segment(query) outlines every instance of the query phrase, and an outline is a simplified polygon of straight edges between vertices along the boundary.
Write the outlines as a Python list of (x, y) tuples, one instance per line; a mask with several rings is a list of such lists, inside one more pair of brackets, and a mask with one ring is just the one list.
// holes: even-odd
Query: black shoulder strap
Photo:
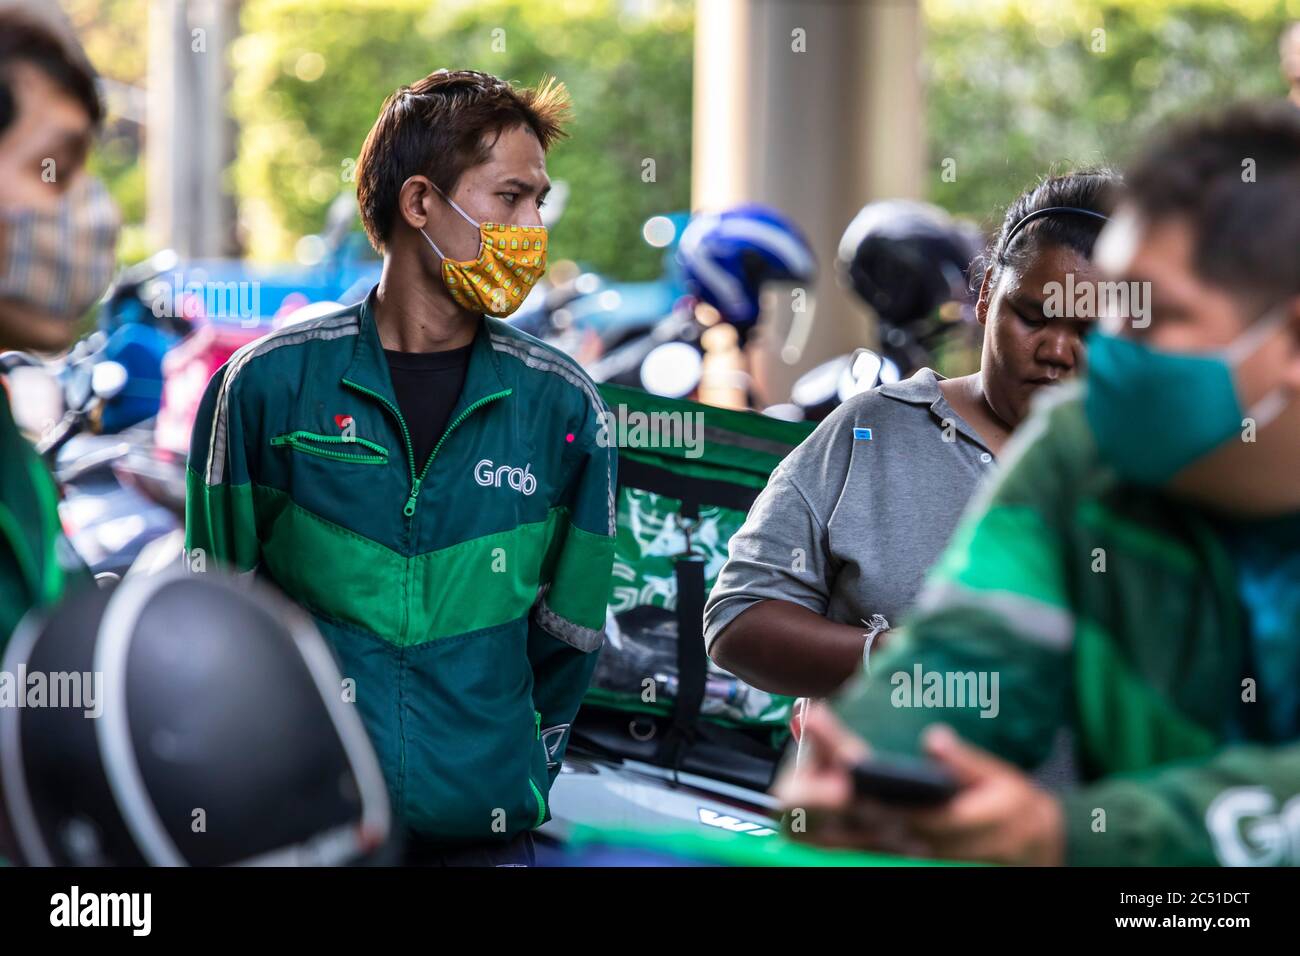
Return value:
[[(706, 597), (704, 560), (689, 549), (675, 561), (677, 642), (676, 653), (678, 685), (669, 719), (668, 729), (661, 739), (657, 756), (662, 765), (678, 768), (685, 753), (698, 738), (698, 722), (707, 682), (708, 662), (704, 647), (703, 614)], [(620, 459), (618, 471), (619, 488), (628, 487), (663, 495), (681, 501), (680, 518), (692, 523), (698, 520), (701, 505), (717, 506), (748, 512), (760, 490), (724, 481), (688, 476), (648, 463), (631, 459)]]
[(668, 765), (676, 770), (685, 751), (695, 740), (697, 723), (706, 688), (707, 666), (703, 636), (703, 615), (705, 599), (704, 561), (695, 555), (685, 555), (675, 563), (677, 594), (677, 653), (678, 691), (673, 703), (668, 730), (661, 742), (659, 756)]

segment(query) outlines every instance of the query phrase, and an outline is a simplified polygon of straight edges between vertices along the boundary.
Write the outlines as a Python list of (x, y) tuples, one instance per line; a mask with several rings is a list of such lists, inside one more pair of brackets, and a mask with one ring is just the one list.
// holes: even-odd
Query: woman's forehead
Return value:
[(1060, 282), (1066, 274), (1091, 277), (1097, 272), (1086, 256), (1068, 245), (1053, 243), (1046, 245), (1033, 245), (1025, 253), (1009, 263), (999, 273), (999, 285), (1004, 292), (1041, 298), (1046, 294), (1043, 287), (1050, 282)]

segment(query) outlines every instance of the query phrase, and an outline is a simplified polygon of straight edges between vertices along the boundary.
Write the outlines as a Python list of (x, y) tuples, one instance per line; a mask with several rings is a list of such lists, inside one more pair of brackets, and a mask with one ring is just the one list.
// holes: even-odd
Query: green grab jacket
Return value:
[(869, 672), (836, 703), (841, 716), (879, 750), (915, 755), (924, 726), (942, 721), (975, 744), (1030, 770), (1044, 760), (1061, 728), (1071, 731), (1083, 785), (1062, 797), (1068, 863), (1086, 865), (1199, 865), (1300, 862), (1300, 726), (1281, 739), (1267, 730), (1266, 699), (1243, 692), (1253, 667), (1249, 632), (1231, 559), (1204, 515), (1170, 496), (1124, 483), (1099, 461), (1077, 388), (1067, 387), (1018, 430), (998, 477), (973, 500), (944, 555), (931, 573), (912, 618), (871, 660)]
[(484, 316), (474, 339), (461, 397), (427, 462), (414, 462), (407, 427), (399, 410), (368, 299), (330, 315), (288, 326), (242, 348), (210, 380), (195, 425), (187, 477), (187, 562), (195, 570), (212, 562), (265, 578), (311, 613), (339, 660), (346, 699), (354, 699), (378, 753), (396, 811), (412, 831), (429, 840), (452, 843), (506, 840), (549, 819), (547, 798), (601, 645), (614, 549), (615, 453), (597, 439), (605, 405), (584, 372), (568, 357), (500, 321)]
[(58, 494), (53, 480), (44, 464), (16, 426), (4, 388), (0, 384), (0, 651), (4, 648), (18, 623), (28, 610), (52, 606), (61, 599), (71, 584), (89, 585), (89, 576), (75, 559), (63, 536), (57, 508)]

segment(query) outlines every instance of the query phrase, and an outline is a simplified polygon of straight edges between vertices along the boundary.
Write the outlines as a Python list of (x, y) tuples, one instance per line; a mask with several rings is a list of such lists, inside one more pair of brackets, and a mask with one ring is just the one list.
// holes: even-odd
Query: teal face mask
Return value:
[(1213, 353), (1175, 353), (1154, 349), (1139, 342), (1098, 332), (1092, 335), (1087, 346), (1085, 413), (1102, 459), (1127, 480), (1147, 486), (1159, 486), (1241, 432), (1246, 417), (1262, 427), (1283, 410), (1290, 399), (1283, 387), (1272, 391), (1249, 410), (1242, 410), (1234, 380), (1234, 370), (1280, 327), (1288, 315), (1280, 306), (1274, 315), (1263, 316), (1224, 350)]

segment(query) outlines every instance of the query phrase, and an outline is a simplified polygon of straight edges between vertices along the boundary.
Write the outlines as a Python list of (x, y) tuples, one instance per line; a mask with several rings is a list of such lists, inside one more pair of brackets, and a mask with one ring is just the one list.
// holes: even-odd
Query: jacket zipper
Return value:
[[(270, 441), (272, 446), (286, 445), (304, 452), (336, 460), (375, 464), (386, 463), (388, 459), (388, 450), (373, 442), (360, 438), (345, 438), (341, 436), (326, 436), (304, 431), (296, 431), (286, 434), (272, 437)], [(337, 451), (313, 446), (309, 442), (314, 442), (347, 446), (354, 445), (372, 450), (375, 454), (365, 454)]]
[(513, 390), (509, 388), (483, 397), (466, 407), (444, 431), (436, 444), (420, 475), (416, 475), (413, 447), (408, 428), (398, 408), (385, 397), (374, 391), (345, 378), (341, 381), (346, 385), (381, 402), (395, 417), (401, 429), (406, 449), (411, 483), (411, 490), (402, 512), (408, 519), (414, 515), (417, 501), (423, 483), (438, 452), (452, 431), (467, 417), (478, 408), (492, 401), (508, 396)]
[[(512, 390), (508, 388), (503, 390), (483, 397), (468, 405), (445, 430), (434, 447), (421, 473), (413, 485), (411, 493), (404, 508), (404, 513), (408, 518), (414, 515), (417, 499), (422, 489), (423, 483), (441, 447), (453, 430), (473, 412), (481, 406), (511, 394)], [(412, 471), (414, 466), (412, 461)]]

